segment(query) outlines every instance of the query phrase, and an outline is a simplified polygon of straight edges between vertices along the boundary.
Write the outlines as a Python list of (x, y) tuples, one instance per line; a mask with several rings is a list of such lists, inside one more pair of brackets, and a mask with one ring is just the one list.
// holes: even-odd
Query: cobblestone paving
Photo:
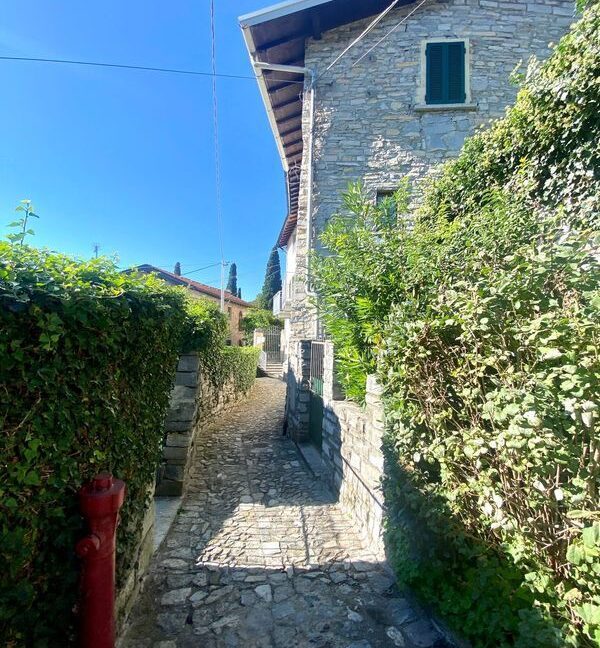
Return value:
[(248, 648), (375, 648), (401, 646), (409, 648), (441, 648), (447, 646), (432, 624), (399, 594), (388, 572), (361, 544), (350, 522), (318, 479), (304, 466), (292, 442), (282, 435), (284, 385), (279, 380), (259, 378), (250, 398), (233, 411), (221, 417), (201, 439), (193, 466), (191, 483), (176, 520), (156, 555), (141, 598), (132, 613), (128, 627), (119, 645), (123, 648), (243, 647)]

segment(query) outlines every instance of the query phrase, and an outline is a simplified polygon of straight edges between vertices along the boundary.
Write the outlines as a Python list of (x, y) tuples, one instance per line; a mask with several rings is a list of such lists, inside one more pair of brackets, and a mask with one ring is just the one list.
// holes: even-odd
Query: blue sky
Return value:
[[(118, 254), (120, 266), (149, 263), (170, 269), (179, 260), (184, 273), (220, 260), (216, 220), (211, 91), (211, 78), (41, 63), (0, 61), (0, 82), (3, 97), (0, 106), (0, 232), (6, 233), (5, 224), (14, 219), (14, 208), (23, 197), (31, 199), (42, 219), (34, 223), (36, 234), (32, 244), (83, 257), (90, 257), (97, 242), (103, 255)], [(0, 25), (0, 55), (70, 59), (200, 70), (210, 70), (209, 0), (172, 0), (165, 2), (142, 0), (52, 0), (2, 0), (2, 19)], [(282, 169), (255, 80), (218, 79), (224, 246), (225, 259), (238, 263), (238, 282), (245, 298), (252, 298), (261, 287), (267, 259), (285, 215), (285, 192)], [(267, 0), (216, 0), (217, 68), (220, 73), (251, 75), (251, 68), (236, 17), (272, 3)], [(205, 283), (218, 284), (218, 267), (189, 276)]]

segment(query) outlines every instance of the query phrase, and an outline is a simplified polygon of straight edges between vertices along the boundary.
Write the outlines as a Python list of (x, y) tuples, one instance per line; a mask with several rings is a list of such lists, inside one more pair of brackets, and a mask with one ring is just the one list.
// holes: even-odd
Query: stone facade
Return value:
[[(359, 55), (376, 42), (413, 9), (414, 5), (393, 10), (368, 36), (363, 43), (346, 55), (328, 72), (323, 71), (365, 27), (369, 21), (355, 22), (324, 33), (320, 40), (307, 39), (305, 65), (316, 72), (313, 181), (313, 208), (310, 247), (314, 248), (324, 226), (341, 204), (340, 196), (350, 181), (361, 180), (373, 198), (378, 190), (393, 190), (405, 176), (413, 183), (424, 177), (432, 168), (457, 154), (466, 136), (491, 119), (502, 116), (506, 107), (514, 101), (517, 89), (509, 80), (510, 74), (520, 62), (526, 63), (532, 54), (544, 59), (549, 53), (549, 43), (558, 41), (574, 18), (573, 0), (451, 0), (444, 2), (429, 0), (357, 65), (353, 65)], [(460, 39), (466, 42), (466, 104), (443, 108), (424, 104), (424, 44), (427, 40)], [(301, 172), (300, 201), (294, 248), (295, 282), (291, 315), (290, 342), (316, 337), (316, 319), (312, 313), (307, 293), (308, 251), (307, 216), (307, 155), (310, 133), (309, 100), (303, 106), (304, 159)]]
[(181, 355), (177, 369), (174, 386), (171, 395), (170, 405), (165, 424), (166, 436), (162, 460), (158, 475), (156, 491), (156, 495), (171, 496), (181, 495), (189, 472), (189, 468), (197, 436), (216, 413), (226, 410), (233, 406), (239, 398), (246, 394), (237, 393), (233, 377), (218, 389), (203, 372), (198, 355), (194, 353)]
[(310, 397), (309, 388), (311, 340), (295, 340), (288, 348), (288, 357), (287, 370), (284, 377), (287, 387), (286, 415), (287, 427), (287, 432), (294, 441), (299, 442), (307, 441), (308, 435), (309, 413), (309, 401)]

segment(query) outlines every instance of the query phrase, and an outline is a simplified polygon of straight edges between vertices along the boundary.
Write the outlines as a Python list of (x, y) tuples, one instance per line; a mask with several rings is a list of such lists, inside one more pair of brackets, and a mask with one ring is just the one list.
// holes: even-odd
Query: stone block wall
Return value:
[[(384, 557), (382, 525), (384, 507), (381, 486), (384, 465), (382, 449), (382, 438), (384, 430), (384, 419), (381, 390), (374, 376), (368, 377), (366, 404), (365, 408), (345, 400), (336, 376), (333, 342), (326, 341), (324, 346), (323, 377), (323, 408), (321, 457), (323, 465), (320, 475), (339, 498), (340, 504), (353, 519), (362, 538), (383, 561)], [(290, 359), (287, 376), (287, 417), (288, 433), (296, 443), (309, 442), (309, 385), (311, 340), (301, 340), (290, 345)]]
[(141, 538), (131, 562), (132, 566), (125, 581), (118, 589), (116, 593), (115, 610), (117, 626), (118, 630), (122, 627), (135, 602), (141, 587), (144, 576), (149, 566), (154, 547), (153, 539), (154, 533), (155, 509), (152, 503), (152, 497), (154, 493), (155, 485), (151, 484), (148, 489), (148, 496), (150, 503), (146, 511), (142, 524)]
[(192, 353), (180, 356), (165, 425), (166, 435), (161, 465), (157, 477), (156, 495), (167, 496), (177, 496), (182, 494), (189, 470), (190, 462), (197, 435), (201, 433), (202, 429), (217, 413), (230, 408), (245, 394), (237, 392), (233, 377), (220, 386), (215, 386), (208, 376), (204, 375), (198, 354)]
[[(307, 152), (310, 133), (309, 100), (303, 106), (304, 156), (301, 169), (298, 219), (295, 234), (296, 286), (291, 313), (291, 339), (307, 339), (316, 335), (316, 314), (307, 290), (309, 269), (308, 249), (319, 247), (319, 235), (331, 217), (342, 205), (341, 195), (350, 183), (360, 180), (374, 200), (377, 190), (394, 190), (405, 176), (415, 185), (439, 164), (456, 156), (466, 138), (491, 119), (501, 117), (515, 99), (517, 88), (510, 80), (511, 73), (520, 62), (526, 64), (530, 57), (547, 58), (550, 52), (549, 43), (558, 41), (575, 17), (573, 0), (429, 0), (414, 13), (414, 5), (394, 8), (369, 34), (362, 49), (355, 54), (351, 51), (326, 73), (325, 69), (364, 29), (372, 18), (351, 23), (323, 33), (320, 39), (307, 39), (304, 64), (316, 72), (311, 225), (307, 214), (309, 182)], [(443, 107), (424, 106), (424, 42), (429, 39), (460, 39), (466, 41), (468, 68), (467, 88), (468, 104)], [(388, 33), (386, 38), (359, 64), (354, 65), (359, 55)], [(403, 17), (404, 23), (391, 32)]]
[(355, 403), (339, 400), (341, 393), (335, 379), (334, 354), (333, 344), (327, 342), (325, 346), (324, 379), (324, 415), (322, 433), (322, 458), (325, 465), (325, 477), (333, 491), (338, 495), (340, 504), (351, 515), (362, 538), (383, 561), (384, 555), (382, 528), (384, 508), (381, 482), (383, 477), (384, 463), (382, 448), (382, 438), (384, 430), (384, 417), (381, 399), (381, 389), (374, 376), (368, 376), (366, 405), (363, 409)]
[(310, 340), (296, 340), (288, 345), (288, 360), (285, 378), (287, 385), (287, 397), (286, 408), (287, 432), (292, 439), (297, 442), (304, 442), (308, 436), (309, 410), (309, 402), (310, 358), (311, 344)]

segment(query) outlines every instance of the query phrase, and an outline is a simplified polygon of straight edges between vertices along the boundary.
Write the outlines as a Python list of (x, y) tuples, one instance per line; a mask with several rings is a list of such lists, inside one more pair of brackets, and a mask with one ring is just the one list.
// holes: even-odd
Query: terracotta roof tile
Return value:
[[(186, 286), (199, 293), (220, 299), (220, 289), (190, 279), (148, 264), (143, 264), (134, 269), (144, 273), (154, 273), (164, 280), (173, 285), (181, 285)], [(226, 290), (224, 297), (226, 302), (250, 308), (253, 305), (241, 299)]]

